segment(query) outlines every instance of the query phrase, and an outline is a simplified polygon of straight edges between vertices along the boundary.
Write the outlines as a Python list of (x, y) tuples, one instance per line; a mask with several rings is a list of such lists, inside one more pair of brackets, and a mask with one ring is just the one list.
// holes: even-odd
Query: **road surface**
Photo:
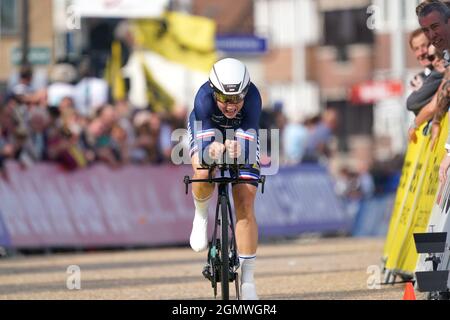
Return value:
[[(152, 299), (212, 299), (213, 295), (210, 283), (200, 275), (206, 259), (206, 253), (196, 253), (186, 247), (132, 250), (73, 253), (8, 257), (0, 259), (0, 299)], [(261, 244), (258, 249), (255, 277), (259, 295), (263, 299), (403, 299), (404, 284), (391, 285), (373, 289), (368, 288), (368, 283), (375, 283), (383, 247), (384, 238), (305, 238)], [(70, 270), (80, 269), (80, 277), (76, 278), (77, 274), (67, 273), (69, 266), (77, 266)], [(67, 282), (72, 289), (77, 283), (79, 278), (80, 289), (68, 290)], [(368, 273), (368, 266), (372, 266), (372, 272)]]

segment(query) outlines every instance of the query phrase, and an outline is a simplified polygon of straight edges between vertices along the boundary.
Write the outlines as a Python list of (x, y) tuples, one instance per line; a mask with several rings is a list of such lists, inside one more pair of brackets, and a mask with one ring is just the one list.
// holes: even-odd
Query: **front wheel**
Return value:
[(221, 260), (222, 264), (221, 269), (221, 278), (222, 300), (229, 300), (229, 250), (228, 229), (229, 225), (228, 216), (228, 209), (227, 198), (223, 195), (220, 200), (221, 216)]

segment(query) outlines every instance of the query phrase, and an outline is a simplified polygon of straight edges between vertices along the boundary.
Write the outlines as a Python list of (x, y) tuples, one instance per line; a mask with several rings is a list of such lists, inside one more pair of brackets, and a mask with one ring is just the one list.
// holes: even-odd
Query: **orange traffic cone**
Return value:
[(403, 295), (403, 300), (416, 300), (414, 289), (412, 282), (408, 282), (405, 287), (404, 296)]

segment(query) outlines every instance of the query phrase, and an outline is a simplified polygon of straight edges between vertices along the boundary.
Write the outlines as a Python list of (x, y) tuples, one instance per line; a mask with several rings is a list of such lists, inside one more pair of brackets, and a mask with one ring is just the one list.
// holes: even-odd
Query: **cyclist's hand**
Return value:
[(228, 153), (231, 158), (239, 158), (241, 154), (241, 147), (239, 142), (234, 140), (226, 140), (225, 142), (225, 146)]
[(215, 141), (214, 143), (213, 141), (209, 147), (209, 157), (214, 160), (219, 160), (225, 150), (225, 145), (221, 143)]

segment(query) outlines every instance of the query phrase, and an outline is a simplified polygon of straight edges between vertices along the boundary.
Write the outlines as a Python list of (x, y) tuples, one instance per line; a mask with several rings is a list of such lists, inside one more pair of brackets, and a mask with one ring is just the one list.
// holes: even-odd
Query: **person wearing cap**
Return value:
[[(258, 300), (254, 280), (255, 261), (258, 239), (258, 230), (254, 210), (254, 204), (260, 171), (259, 156), (259, 140), (258, 135), (259, 123), (262, 106), (261, 96), (257, 88), (250, 80), (249, 72), (244, 64), (237, 59), (227, 58), (215, 63), (210, 72), (209, 80), (202, 85), (195, 96), (194, 108), (189, 117), (188, 126), (190, 145), (190, 155), (194, 173), (193, 179), (206, 179), (209, 171), (197, 169), (205, 162), (212, 163), (212, 160), (219, 160), (225, 152), (231, 158), (240, 158), (241, 154), (245, 156), (247, 165), (240, 172), (240, 178), (248, 179), (248, 183), (233, 184), (232, 192), (236, 211), (236, 238), (241, 268), (241, 295), (244, 300)], [(194, 251), (199, 252), (207, 249), (208, 243), (207, 235), (208, 211), (209, 204), (214, 190), (214, 185), (207, 183), (193, 183), (192, 193), (195, 207), (195, 213), (190, 240), (190, 245)], [(236, 139), (230, 139), (226, 134), (232, 129)], [(221, 133), (222, 137), (218, 136), (217, 132)]]

